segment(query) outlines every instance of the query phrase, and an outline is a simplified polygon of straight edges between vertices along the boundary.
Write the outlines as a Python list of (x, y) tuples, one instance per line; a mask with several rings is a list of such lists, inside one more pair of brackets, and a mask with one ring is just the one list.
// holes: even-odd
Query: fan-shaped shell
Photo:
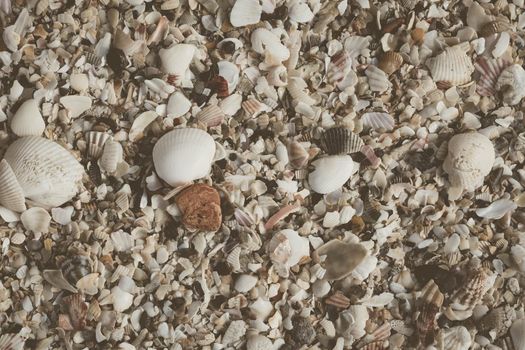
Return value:
[(51, 219), (50, 215), (45, 209), (37, 207), (32, 208), (28, 209), (21, 214), (21, 220), (23, 225), (25, 229), (34, 232), (46, 233), (49, 231), (49, 227)]
[(444, 329), (442, 335), (442, 339), (440, 339), (440, 349), (445, 350), (468, 350), (472, 344), (472, 340), (471, 336), (469, 332), (465, 327), (461, 326), (457, 326), (449, 329)]
[(509, 66), (509, 62), (503, 59), (486, 59), (485, 57), (481, 57), (475, 64), (475, 67), (478, 72), (480, 72), (480, 77), (477, 83), (476, 90), (477, 93), (482, 96), (491, 96), (495, 94), (497, 90), (496, 89), (498, 78), (503, 70)]
[(474, 67), (469, 56), (465, 52), (463, 48), (459, 46), (446, 48), (441, 54), (427, 60), (427, 65), (435, 82), (444, 82), (453, 85), (459, 85), (467, 83), (471, 80), (471, 76), (474, 70)]
[(57, 207), (68, 201), (76, 195), (84, 173), (84, 169), (73, 156), (70, 152), (52, 141), (40, 137), (28, 136), (17, 140), (11, 144), (3, 157), (10, 165), (26, 197), (44, 207)]
[(110, 135), (104, 132), (94, 131), (90, 131), (86, 133), (87, 154), (90, 159), (98, 159), (102, 154), (104, 147), (104, 145), (108, 139), (109, 139)]
[(361, 138), (356, 134), (347, 129), (339, 127), (337, 127), (326, 130), (322, 137), (321, 141), (323, 146), (327, 153), (332, 155), (354, 153), (359, 152), (364, 144)]
[(368, 84), (371, 91), (379, 92), (382, 93), (388, 90), (392, 85), (388, 79), (387, 74), (382, 70), (375, 66), (371, 65), (366, 69), (365, 73), (368, 78)]
[(288, 158), (290, 163), (295, 169), (299, 169), (304, 167), (308, 163), (309, 157), (309, 153), (298, 141), (294, 141), (289, 144), (288, 149)]
[(0, 204), (5, 207), (16, 212), (21, 212), (26, 209), (25, 200), (23, 191), (18, 182), (8, 162), (4, 158), (0, 163)]
[(60, 98), (60, 103), (67, 109), (69, 114), (72, 119), (74, 119), (80, 116), (92, 106), (92, 101), (89, 96), (73, 95), (68, 96), (64, 96)]
[(252, 24), (255, 24), (259, 22), (261, 17), (262, 11), (262, 6), (258, 0), (236, 0), (230, 13), (230, 23), (235, 27), (241, 27)]
[(100, 159), (100, 166), (107, 172), (111, 174), (115, 172), (119, 163), (122, 162), (123, 156), (123, 150), (122, 146), (118, 141), (110, 140), (105, 143), (104, 148), (102, 155)]
[(206, 176), (210, 170), (216, 147), (213, 138), (203, 130), (190, 128), (184, 129), (176, 129), (162, 136), (155, 145), (153, 151), (153, 160), (157, 174), (161, 178), (172, 186), (178, 186)]
[(349, 72), (352, 68), (352, 59), (347, 51), (343, 50), (331, 56), (331, 61), (328, 67), (327, 75), (328, 81), (332, 83), (334, 82), (338, 82), (344, 79)]
[(168, 101), (167, 110), (167, 116), (173, 118), (177, 118), (187, 113), (190, 109), (192, 105), (191, 101), (188, 100), (185, 95), (177, 91), (171, 95)]
[(163, 71), (168, 74), (173, 75), (179, 80), (184, 77), (186, 71), (189, 67), (194, 55), (196, 49), (194, 45), (188, 44), (177, 44), (166, 49), (162, 49), (158, 52), (161, 59)]
[(14, 115), (11, 121), (11, 129), (16, 135), (21, 137), (26, 136), (40, 136), (45, 129), (45, 123), (43, 118), (39, 110), (37, 102), (33, 99), (29, 99), (22, 104), (18, 109)]
[(370, 112), (363, 114), (362, 119), (361, 117), (362, 122), (365, 127), (369, 127), (375, 130), (382, 130), (389, 131), (393, 129), (395, 124), (395, 120), (390, 114), (382, 112)]
[(338, 155), (336, 156), (330, 156), (319, 159), (312, 163), (315, 167), (314, 171), (310, 173), (308, 179), (311, 189), (316, 192), (322, 194), (326, 194), (334, 191), (342, 187), (352, 174), (353, 170), (353, 161), (351, 157), (347, 155)]
[(0, 338), (0, 350), (23, 350), (25, 341), (22, 337), (16, 334), (3, 334)]
[(519, 103), (525, 96), (525, 69), (521, 66), (517, 64), (514, 64), (506, 68), (505, 68), (499, 77), (496, 86), (498, 90), (502, 91), (503, 95), (503, 101), (510, 105), (515, 105)]
[(379, 68), (389, 75), (393, 73), (399, 69), (402, 66), (403, 62), (403, 58), (399, 53), (391, 51), (387, 51), (380, 59), (378, 65)]
[(202, 110), (197, 114), (196, 118), (201, 122), (208, 127), (214, 127), (220, 125), (224, 119), (225, 115), (223, 111), (218, 106), (214, 104), (207, 107)]
[(367, 254), (367, 249), (360, 244), (350, 243), (346, 243), (336, 239), (329, 242), (320, 247), (315, 252), (320, 256), (326, 255), (326, 259), (324, 261), (324, 268), (326, 269), (325, 278), (331, 280), (339, 280), (347, 276), (363, 261)]

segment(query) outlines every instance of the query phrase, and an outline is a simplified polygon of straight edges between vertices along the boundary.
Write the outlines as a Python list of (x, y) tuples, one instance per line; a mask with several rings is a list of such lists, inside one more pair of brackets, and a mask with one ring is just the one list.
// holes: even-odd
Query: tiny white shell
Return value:
[(345, 182), (349, 179), (352, 174), (354, 165), (351, 157), (347, 155), (337, 155), (321, 158), (311, 163), (317, 168), (311, 173), (309, 175), (309, 183), (312, 190), (321, 194), (326, 194), (334, 191), (343, 186)]
[(221, 108), (225, 115), (230, 116), (232, 116), (236, 114), (241, 108), (242, 99), (242, 95), (235, 93), (225, 98), (219, 102), (219, 107)]
[(40, 136), (45, 129), (45, 123), (43, 118), (39, 110), (37, 102), (33, 99), (29, 99), (22, 104), (18, 109), (14, 115), (11, 121), (11, 129), (16, 135), (21, 137), (26, 136)]
[(172, 186), (178, 186), (206, 176), (210, 171), (216, 148), (213, 138), (203, 130), (191, 128), (173, 130), (164, 135), (158, 140), (153, 149), (153, 160), (157, 174), (161, 178)]
[(133, 301), (133, 295), (123, 290), (118, 286), (116, 286), (112, 288), (111, 292), (112, 296), (113, 306), (115, 310), (116, 311), (120, 313), (126, 310), (132, 305)]
[(162, 64), (162, 68), (164, 72), (171, 75), (175, 75), (177, 80), (179, 80), (183, 78), (187, 69), (192, 61), (196, 50), (195, 46), (190, 44), (177, 44), (166, 49), (162, 49), (158, 52), (161, 59)]
[(234, 287), (236, 291), (240, 292), (241, 293), (245, 293), (251, 290), (257, 284), (258, 280), (258, 278), (254, 276), (245, 274), (242, 274), (236, 279)]
[(71, 95), (69, 96), (64, 96), (60, 98), (60, 103), (68, 110), (70, 118), (74, 119), (80, 116), (92, 106), (92, 101), (89, 96)]
[(120, 230), (120, 231), (113, 232), (111, 235), (111, 239), (113, 243), (114, 247), (117, 252), (130, 251), (134, 246), (134, 239), (130, 234)]
[(258, 0), (236, 0), (230, 13), (230, 23), (235, 27), (241, 27), (249, 25), (258, 23), (260, 20), (262, 12), (262, 6)]
[(480, 208), (476, 210), (476, 214), (481, 217), (491, 219), (499, 219), (509, 212), (514, 210), (517, 208), (517, 204), (515, 202), (508, 199), (501, 199), (491, 203), (487, 208)]
[(37, 233), (37, 232), (44, 233), (49, 232), (49, 228), (51, 217), (45, 209), (37, 207), (32, 208), (28, 209), (21, 214), (21, 221), (25, 229)]
[(21, 212), (26, 210), (25, 200), (23, 191), (16, 178), (8, 162), (4, 158), (0, 163), (0, 204), (8, 209), (12, 210), (16, 212)]

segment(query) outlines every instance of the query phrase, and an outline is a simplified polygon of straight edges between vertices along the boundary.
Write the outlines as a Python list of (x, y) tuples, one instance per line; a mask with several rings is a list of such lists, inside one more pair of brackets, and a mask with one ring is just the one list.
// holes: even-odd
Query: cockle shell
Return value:
[(326, 194), (334, 191), (343, 186), (350, 177), (354, 169), (354, 164), (352, 158), (347, 155), (338, 155), (334, 156), (330, 156), (318, 159), (311, 164), (315, 166), (315, 170), (309, 174), (308, 181), (312, 190), (321, 194)]
[(16, 334), (3, 334), (0, 338), (0, 350), (23, 350), (25, 341), (20, 335)]
[(41, 137), (29, 136), (17, 140), (11, 144), (4, 155), (4, 159), (8, 162), (26, 197), (43, 207), (58, 207), (71, 199), (76, 195), (82, 180), (84, 169), (68, 151), (56, 143)]
[(45, 123), (43, 118), (39, 110), (37, 102), (33, 99), (29, 99), (22, 104), (18, 109), (11, 120), (11, 124), (10, 125), (11, 129), (16, 135), (21, 137), (26, 136), (40, 136), (45, 129)]
[(274, 234), (268, 245), (269, 256), (277, 273), (284, 278), (288, 277), (289, 273), (289, 268), (297, 264), (305, 257), (309, 256), (309, 242), (307, 238), (299, 236), (297, 232), (289, 229), (285, 229), (278, 232), (279, 233)]
[(438, 339), (438, 349), (443, 350), (469, 350), (472, 344), (472, 340), (471, 336), (469, 332), (465, 327), (461, 326), (458, 326), (447, 329), (443, 329), (441, 335)]
[(519, 103), (525, 96), (525, 69), (521, 66), (517, 64), (514, 64), (504, 69), (500, 75), (497, 81), (496, 89), (502, 91), (504, 103), (505, 102), (510, 105), (515, 105)]
[(444, 312), (446, 317), (451, 320), (464, 320), (472, 316), (473, 308), (480, 303), (484, 295), (494, 282), (494, 278), (492, 278), (482, 269), (480, 269), (471, 274), (471, 276), (467, 282), (462, 285), (460, 289), (455, 292), (450, 299), (451, 303)]
[(230, 13), (230, 23), (235, 27), (241, 27), (249, 25), (258, 23), (260, 20), (262, 12), (262, 6), (258, 0), (236, 0)]
[(388, 90), (392, 85), (388, 79), (387, 75), (384, 71), (377, 67), (372, 65), (369, 65), (365, 72), (365, 73), (368, 78), (368, 84), (371, 91), (382, 93)]
[(37, 207), (32, 208), (28, 209), (21, 214), (21, 220), (23, 225), (26, 230), (31, 231), (37, 233), (46, 233), (49, 231), (49, 227), (51, 219), (50, 215), (45, 209)]
[(460, 45), (447, 48), (442, 53), (434, 57), (427, 59), (426, 63), (429, 68), (434, 81), (439, 82), (445, 82), (454, 85), (459, 85), (467, 83), (471, 80), (471, 76), (474, 71), (474, 67), (469, 56), (466, 53)]
[(21, 212), (26, 210), (25, 200), (24, 193), (17, 180), (8, 162), (4, 158), (0, 163), (0, 204), (5, 207), (16, 212)]
[(325, 278), (329, 280), (339, 280), (349, 275), (365, 258), (368, 252), (364, 246), (360, 244), (350, 243), (346, 243), (336, 239), (331, 241), (330, 241), (317, 249), (316, 252), (320, 257), (326, 256), (323, 264), (326, 271)]
[(216, 147), (213, 138), (203, 130), (190, 128), (172, 130), (164, 135), (158, 140), (153, 149), (153, 160), (157, 174), (170, 185), (175, 187), (206, 176), (209, 173), (215, 152)]
[(452, 185), (449, 191), (449, 199), (453, 200), (457, 199), (463, 190), (469, 191), (473, 191), (483, 184), (484, 177), (490, 173), (495, 160), (495, 151), (492, 142), (485, 136), (476, 132), (459, 134), (452, 137), (448, 144), (448, 154), (443, 164), (443, 168), (449, 175), (449, 180)]
[(181, 80), (184, 76), (192, 61), (196, 50), (195, 46), (190, 44), (177, 44), (166, 49), (162, 49), (158, 52), (161, 59), (162, 65), (162, 69), (166, 74), (174, 75), (177, 81)]
[(402, 66), (403, 62), (403, 58), (399, 53), (391, 51), (389, 51), (382, 55), (382, 56), (379, 61), (378, 66), (379, 68), (389, 75), (395, 72)]
[(342, 81), (352, 69), (352, 59), (347, 51), (343, 50), (338, 52), (331, 57), (330, 63), (328, 67), (327, 76), (328, 81), (332, 83)]
[(206, 107), (197, 114), (196, 118), (201, 122), (208, 127), (214, 127), (219, 125), (224, 121), (225, 115), (223, 111), (218, 106), (214, 104)]
[(321, 141), (327, 153), (333, 155), (338, 154), (342, 154), (355, 153), (360, 151), (364, 143), (360, 137), (352, 132), (348, 129), (343, 128), (339, 127), (337, 127), (326, 130), (322, 136)]
[(108, 133), (96, 131), (90, 131), (86, 133), (86, 141), (87, 145), (86, 146), (87, 154), (90, 159), (97, 159), (101, 156), (104, 149), (104, 145), (110, 136)]
[(503, 59), (486, 59), (485, 57), (481, 57), (475, 64), (475, 69), (480, 73), (480, 77), (477, 83), (476, 90), (477, 93), (482, 96), (493, 96), (496, 92), (497, 82), (499, 77), (504, 69), (509, 66), (509, 62)]
[(363, 114), (361, 118), (364, 127), (369, 127), (375, 130), (382, 130), (389, 131), (393, 129), (395, 124), (395, 120), (390, 114), (382, 112), (368, 112)]
[(177, 118), (187, 113), (190, 109), (192, 105), (191, 101), (183, 94), (178, 91), (171, 95), (168, 101), (167, 110), (167, 116), (171, 118)]

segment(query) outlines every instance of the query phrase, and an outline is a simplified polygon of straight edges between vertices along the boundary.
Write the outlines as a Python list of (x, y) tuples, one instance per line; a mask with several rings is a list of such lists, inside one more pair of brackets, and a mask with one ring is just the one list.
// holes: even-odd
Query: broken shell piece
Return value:
[(198, 120), (208, 127), (214, 127), (219, 125), (223, 122), (225, 115), (223, 111), (216, 105), (210, 105), (199, 112), (196, 117)]
[(470, 82), (474, 67), (469, 56), (466, 53), (460, 45), (447, 48), (442, 53), (435, 57), (428, 59), (426, 63), (430, 70), (434, 81), (439, 82), (446, 82), (452, 85), (461, 85)]
[(288, 158), (292, 166), (296, 169), (300, 169), (304, 167), (308, 163), (309, 157), (309, 153), (298, 141), (294, 141), (289, 144), (288, 149)]
[(498, 90), (502, 91), (503, 99), (507, 104), (511, 105), (515, 105), (519, 103), (525, 96), (525, 70), (521, 65), (515, 64), (506, 68), (500, 75), (497, 82), (496, 86)]
[(237, 86), (239, 81), (239, 77), (240, 71), (237, 65), (228, 61), (221, 61), (217, 63), (219, 76), (225, 79), (228, 88), (225, 95), (223, 92), (223, 96), (227, 96), (233, 92)]
[(142, 113), (134, 120), (131, 128), (129, 132), (129, 138), (131, 142), (136, 142), (143, 138), (145, 130), (158, 116), (156, 112), (150, 111)]
[(153, 160), (157, 174), (166, 182), (175, 187), (206, 176), (210, 171), (216, 148), (213, 138), (203, 130), (191, 128), (184, 128), (171, 131), (164, 135), (158, 140), (153, 149)]
[(21, 212), (26, 210), (25, 199), (23, 191), (16, 178), (8, 162), (4, 158), (0, 163), (0, 204), (8, 209), (12, 210), (16, 212)]
[(42, 274), (43, 278), (49, 283), (53, 286), (60, 289), (67, 290), (73, 293), (77, 293), (77, 289), (68, 282), (64, 277), (61, 270), (44, 270)]
[(113, 140), (109, 140), (105, 142), (103, 153), (100, 159), (100, 165), (103, 170), (110, 174), (116, 172), (118, 165), (122, 162), (123, 158), (123, 150), (122, 145), (118, 142)]
[(88, 89), (89, 87), (89, 80), (87, 75), (82, 73), (72, 73), (70, 77), (70, 87), (80, 93)]
[(249, 292), (252, 288), (254, 288), (258, 281), (258, 277), (246, 274), (242, 274), (236, 279), (234, 287), (237, 292), (241, 293), (245, 293)]
[(510, 333), (514, 347), (515, 350), (525, 350), (525, 319), (519, 319), (514, 321), (510, 329)]
[(369, 65), (365, 72), (365, 73), (368, 78), (368, 84), (371, 91), (382, 93), (388, 90), (392, 85), (388, 79), (387, 75), (384, 71), (377, 67), (372, 65)]
[(327, 76), (329, 82), (338, 82), (343, 80), (348, 74), (352, 68), (352, 59), (349, 54), (346, 50), (342, 50), (333, 55), (331, 59), (330, 63), (328, 67)]
[(325, 131), (321, 139), (321, 141), (327, 153), (331, 155), (342, 154), (356, 153), (360, 151), (364, 143), (360, 137), (349, 130), (344, 128), (336, 127), (337, 128), (332, 128)]
[(421, 304), (419, 307), (420, 312), (416, 321), (416, 325), (420, 341), (424, 344), (431, 344), (434, 340), (436, 330), (438, 329), (436, 320), (444, 299), (444, 295), (440, 291), (434, 280), (430, 279), (421, 291), (421, 295), (420, 300)]
[(192, 61), (196, 50), (195, 46), (190, 44), (177, 44), (166, 49), (162, 49), (158, 52), (161, 59), (163, 71), (168, 74), (174, 75), (177, 81), (181, 80), (184, 76)]
[(312, 190), (321, 194), (326, 194), (334, 191), (343, 186), (350, 177), (354, 169), (354, 164), (352, 158), (347, 155), (339, 155), (335, 156), (330, 156), (318, 159), (311, 164), (315, 166), (315, 170), (309, 174), (308, 181)]
[(192, 229), (197, 229), (207, 231), (216, 231), (220, 228), (222, 220), (222, 216), (220, 204), (220, 197), (218, 191), (213, 187), (203, 184), (195, 184), (183, 190), (176, 198), (176, 202), (183, 215), (183, 221), (185, 226)]
[(120, 312), (118, 313), (123, 312), (129, 308), (133, 303), (133, 295), (130, 293), (125, 291), (121, 288), (118, 286), (116, 286), (111, 289), (111, 293), (113, 304), (115, 311)]
[(44, 132), (45, 128), (45, 123), (43, 118), (39, 110), (37, 102), (33, 99), (29, 99), (22, 104), (18, 109), (12, 118), (10, 126), (12, 131), (18, 136), (22, 137), (25, 136), (40, 136)]
[(480, 77), (477, 83), (476, 90), (477, 93), (482, 96), (491, 96), (497, 93), (497, 82), (499, 77), (504, 69), (510, 65), (506, 60), (502, 59), (487, 59), (482, 57), (475, 63), (475, 67), (478, 72), (480, 72)]
[(288, 11), (289, 20), (299, 23), (305, 23), (309, 22), (314, 18), (314, 14), (310, 8), (307, 3), (300, 0), (296, 0), (291, 2), (291, 6), (289, 6)]
[(297, 232), (289, 229), (285, 229), (280, 231), (273, 236), (268, 245), (268, 249), (271, 260), (277, 273), (281, 276), (286, 278), (289, 274), (289, 268), (297, 264), (305, 257), (309, 256), (309, 241), (304, 237), (299, 236)]
[(230, 23), (235, 27), (241, 27), (249, 25), (258, 23), (260, 20), (262, 12), (262, 7), (259, 0), (236, 0), (230, 13)]
[(326, 271), (325, 278), (329, 280), (339, 280), (349, 275), (365, 258), (368, 252), (366, 248), (360, 244), (350, 243), (346, 243), (339, 240), (333, 240), (316, 249), (316, 253), (321, 257), (326, 256), (323, 264)]
[(87, 154), (90, 159), (98, 159), (102, 155), (106, 141), (109, 139), (110, 135), (104, 132), (94, 131), (89, 131), (86, 135), (86, 141), (87, 145), (86, 146)]
[(443, 329), (441, 336), (438, 340), (438, 344), (441, 349), (448, 350), (469, 350), (472, 344), (472, 340), (471, 336), (469, 332), (465, 327), (461, 326), (457, 326), (447, 329)]
[(273, 348), (273, 344), (271, 340), (265, 336), (264, 335), (256, 334), (257, 335), (248, 336), (248, 339), (246, 345), (247, 349), (256, 350), (268, 350)]
[(491, 203), (487, 208), (480, 208), (476, 210), (476, 214), (481, 217), (491, 219), (499, 219), (508, 213), (513, 211), (517, 208), (517, 204), (515, 202), (508, 199), (501, 199)]
[(91, 108), (92, 104), (92, 99), (88, 96), (72, 95), (70, 96), (65, 96), (60, 98), (60, 103), (68, 110), (69, 116), (73, 119), (77, 118), (90, 108)]
[(449, 179), (452, 185), (449, 191), (449, 199), (454, 200), (458, 198), (464, 190), (471, 192), (482, 185), (485, 177), (491, 170), (495, 160), (495, 151), (492, 142), (485, 136), (476, 132), (472, 132), (453, 136), (448, 143), (448, 154), (443, 164), (443, 168), (449, 175)]
[(45, 209), (37, 207), (32, 208), (28, 209), (21, 214), (21, 219), (23, 226), (24, 224), (25, 229), (31, 231), (35, 233), (45, 233), (49, 232), (49, 228), (51, 217)]

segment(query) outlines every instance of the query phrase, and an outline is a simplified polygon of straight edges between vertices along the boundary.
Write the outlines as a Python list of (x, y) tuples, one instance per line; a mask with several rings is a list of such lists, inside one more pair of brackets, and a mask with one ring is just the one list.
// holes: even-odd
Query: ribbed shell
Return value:
[(24, 102), (18, 109), (12, 118), (10, 126), (12, 131), (18, 136), (22, 137), (25, 136), (38, 136), (42, 134), (45, 129), (45, 123), (39, 110), (38, 104), (33, 98)]
[(465, 327), (461, 326), (457, 326), (449, 329), (444, 329), (443, 332), (442, 337), (440, 340), (440, 349), (447, 350), (468, 350), (472, 344), (472, 340), (471, 336), (469, 332)]
[(177, 186), (207, 176), (210, 170), (216, 147), (213, 138), (203, 130), (191, 128), (184, 128), (171, 131), (164, 135), (158, 140), (153, 149), (153, 159), (156, 171), (160, 178), (161, 178), (172, 186)]
[(321, 141), (326, 152), (331, 155), (342, 154), (355, 153), (360, 151), (364, 143), (360, 137), (349, 130), (341, 127), (337, 127), (326, 130), (322, 137)]
[(110, 135), (104, 132), (94, 131), (90, 131), (86, 133), (87, 154), (90, 159), (98, 159), (102, 154), (104, 147), (105, 142), (109, 139)]
[(385, 73), (390, 75), (396, 71), (402, 66), (403, 62), (403, 58), (399, 53), (391, 51), (387, 51), (380, 59), (378, 65), (379, 68), (385, 72)]
[(91, 259), (87, 256), (81, 255), (76, 255), (72, 257), (65, 260), (61, 267), (64, 276), (71, 284), (75, 285), (77, 281), (86, 275), (92, 273), (92, 263)]
[(427, 59), (427, 65), (435, 82), (445, 82), (454, 85), (459, 85), (467, 83), (471, 80), (471, 76), (474, 70), (474, 67), (470, 58), (461, 47), (457, 46), (445, 49), (445, 51), (435, 57)]
[(387, 75), (384, 71), (377, 67), (372, 65), (369, 65), (365, 72), (365, 73), (368, 78), (368, 83), (371, 91), (379, 92), (382, 93), (388, 90), (392, 85), (388, 79)]
[(104, 148), (102, 155), (100, 159), (100, 165), (102, 169), (109, 173), (114, 173), (117, 169), (118, 164), (123, 161), (123, 150), (122, 146), (118, 141), (110, 140), (105, 143)]
[(23, 338), (16, 334), (3, 334), (0, 338), (0, 350), (23, 350), (24, 344), (25, 342)]
[(84, 169), (78, 162), (71, 153), (56, 143), (40, 137), (28, 136), (17, 140), (11, 144), (3, 157), (10, 165), (26, 197), (44, 207), (57, 207), (68, 201), (76, 195), (84, 173)]
[(364, 114), (361, 118), (362, 122), (365, 127), (369, 127), (375, 130), (384, 130), (388, 131), (393, 129), (395, 124), (395, 120), (390, 114), (381, 112), (369, 112)]
[(8, 162), (4, 158), (0, 163), (0, 204), (5, 207), (16, 212), (21, 212), (26, 209), (25, 202), (24, 193), (17, 180)]
[(214, 127), (220, 125), (224, 119), (225, 115), (223, 111), (216, 105), (210, 105), (199, 112), (196, 117), (198, 120), (208, 127)]
[(352, 68), (352, 60), (349, 54), (344, 49), (331, 57), (331, 61), (328, 67), (327, 77), (329, 82), (333, 83), (334, 82), (338, 82), (344, 79), (345, 77)]
[(482, 96), (492, 96), (497, 92), (496, 87), (497, 82), (498, 78), (503, 70), (511, 64), (503, 59), (488, 59), (482, 56), (475, 64), (475, 69), (480, 73), (480, 77), (477, 83), (476, 90), (477, 93)]

